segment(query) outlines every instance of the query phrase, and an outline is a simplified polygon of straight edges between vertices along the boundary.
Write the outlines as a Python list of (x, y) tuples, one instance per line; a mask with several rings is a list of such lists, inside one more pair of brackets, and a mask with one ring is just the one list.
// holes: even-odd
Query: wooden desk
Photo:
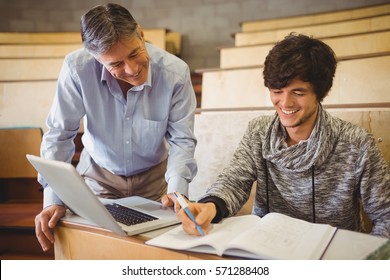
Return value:
[[(85, 260), (100, 260), (104, 259), (117, 260), (195, 260), (199, 259), (206, 260), (210, 260), (227, 259), (218, 256), (180, 251), (171, 250), (150, 246), (143, 243), (150, 238), (150, 234), (123, 237), (104, 229), (96, 227), (91, 225), (81, 224), (76, 221), (62, 220), (55, 229), (55, 238), (54, 251), (56, 260), (72, 259)], [(159, 233), (156, 230), (154, 234)]]
[[(157, 231), (135, 236), (123, 237), (101, 228), (88, 224), (80, 224), (86, 221), (74, 216), (70, 216), (61, 221), (55, 229), (55, 242), (54, 247), (55, 255), (55, 259), (102, 260), (102, 259), (121, 260), (221, 260), (229, 258), (212, 255), (165, 249), (151, 246), (144, 244), (146, 240), (168, 229), (162, 229)], [(332, 242), (323, 257), (325, 259), (342, 260), (340, 259), (354, 260), (363, 259), (369, 254), (389, 239), (343, 230), (338, 230)]]

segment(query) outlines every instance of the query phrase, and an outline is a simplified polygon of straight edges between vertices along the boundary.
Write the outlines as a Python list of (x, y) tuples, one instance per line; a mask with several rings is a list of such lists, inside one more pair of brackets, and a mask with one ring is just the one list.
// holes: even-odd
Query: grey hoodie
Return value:
[(390, 237), (390, 177), (389, 168), (377, 146), (372, 135), (358, 126), (332, 116), (320, 107), (315, 126), (309, 139), (287, 148), (285, 140), (287, 134), (277, 115), (256, 118), (251, 121), (230, 163), (219, 176), (216, 182), (208, 189), (207, 193), (200, 201), (212, 201), (216, 199), (225, 203), (218, 203), (221, 218), (236, 214), (248, 199), (253, 182), (257, 181), (257, 191), (253, 211), (255, 215), (263, 216), (268, 212), (277, 212), (301, 219), (313, 222), (330, 224), (339, 228), (362, 232), (363, 226), (360, 210), (360, 200), (373, 225), (372, 234)]

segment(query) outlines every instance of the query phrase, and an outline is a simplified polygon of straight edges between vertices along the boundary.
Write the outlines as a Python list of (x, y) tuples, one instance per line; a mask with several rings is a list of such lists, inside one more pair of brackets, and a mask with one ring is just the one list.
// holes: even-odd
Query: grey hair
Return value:
[(81, 17), (81, 34), (83, 45), (91, 54), (96, 55), (104, 54), (117, 42), (124, 38), (129, 38), (135, 35), (140, 36), (137, 23), (133, 17), (127, 9), (117, 4), (110, 3), (105, 5), (100, 5), (93, 8)]

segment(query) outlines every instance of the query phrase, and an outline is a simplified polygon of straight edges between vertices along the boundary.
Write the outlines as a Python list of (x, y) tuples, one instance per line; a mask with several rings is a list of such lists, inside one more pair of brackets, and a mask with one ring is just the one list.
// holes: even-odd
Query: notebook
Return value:
[[(25, 155), (34, 168), (42, 175), (45, 180), (64, 203), (75, 213), (81, 217), (94, 223), (99, 226), (123, 236), (128, 235), (134, 235), (158, 229), (180, 223), (175, 212), (169, 207), (164, 207), (158, 202), (137, 196), (128, 197), (114, 200), (100, 200), (92, 191), (78, 172), (73, 165), (65, 162), (50, 160), (32, 155)], [(109, 210), (118, 212), (128, 209), (133, 212), (136, 211), (137, 219), (143, 220), (127, 226), (126, 221), (118, 221), (113, 218), (117, 216), (128, 219), (130, 214), (110, 214)], [(147, 221), (144, 221), (145, 215)]]

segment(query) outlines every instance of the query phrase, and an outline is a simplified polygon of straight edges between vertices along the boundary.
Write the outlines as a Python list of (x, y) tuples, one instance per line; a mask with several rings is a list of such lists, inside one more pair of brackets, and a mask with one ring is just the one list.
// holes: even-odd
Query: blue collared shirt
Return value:
[[(194, 157), (196, 141), (193, 131), (196, 101), (188, 66), (180, 59), (152, 45), (145, 43), (150, 58), (148, 78), (145, 84), (131, 88), (128, 92), (126, 100), (118, 83), (104, 67), (84, 49), (78, 50), (66, 56), (58, 80), (57, 91), (47, 121), (48, 130), (44, 135), (41, 147), (41, 157), (69, 162), (71, 162), (75, 149), (73, 140), (79, 130), (81, 120), (83, 120), (84, 133), (82, 139), (84, 147), (98, 165), (117, 175), (131, 176), (147, 170), (160, 163), (168, 157), (168, 165), (165, 177), (168, 183), (168, 192), (178, 191), (188, 196), (188, 184), (196, 174), (197, 166)], [(39, 180), (44, 187), (44, 207), (54, 204), (63, 204), (39, 175)]]

